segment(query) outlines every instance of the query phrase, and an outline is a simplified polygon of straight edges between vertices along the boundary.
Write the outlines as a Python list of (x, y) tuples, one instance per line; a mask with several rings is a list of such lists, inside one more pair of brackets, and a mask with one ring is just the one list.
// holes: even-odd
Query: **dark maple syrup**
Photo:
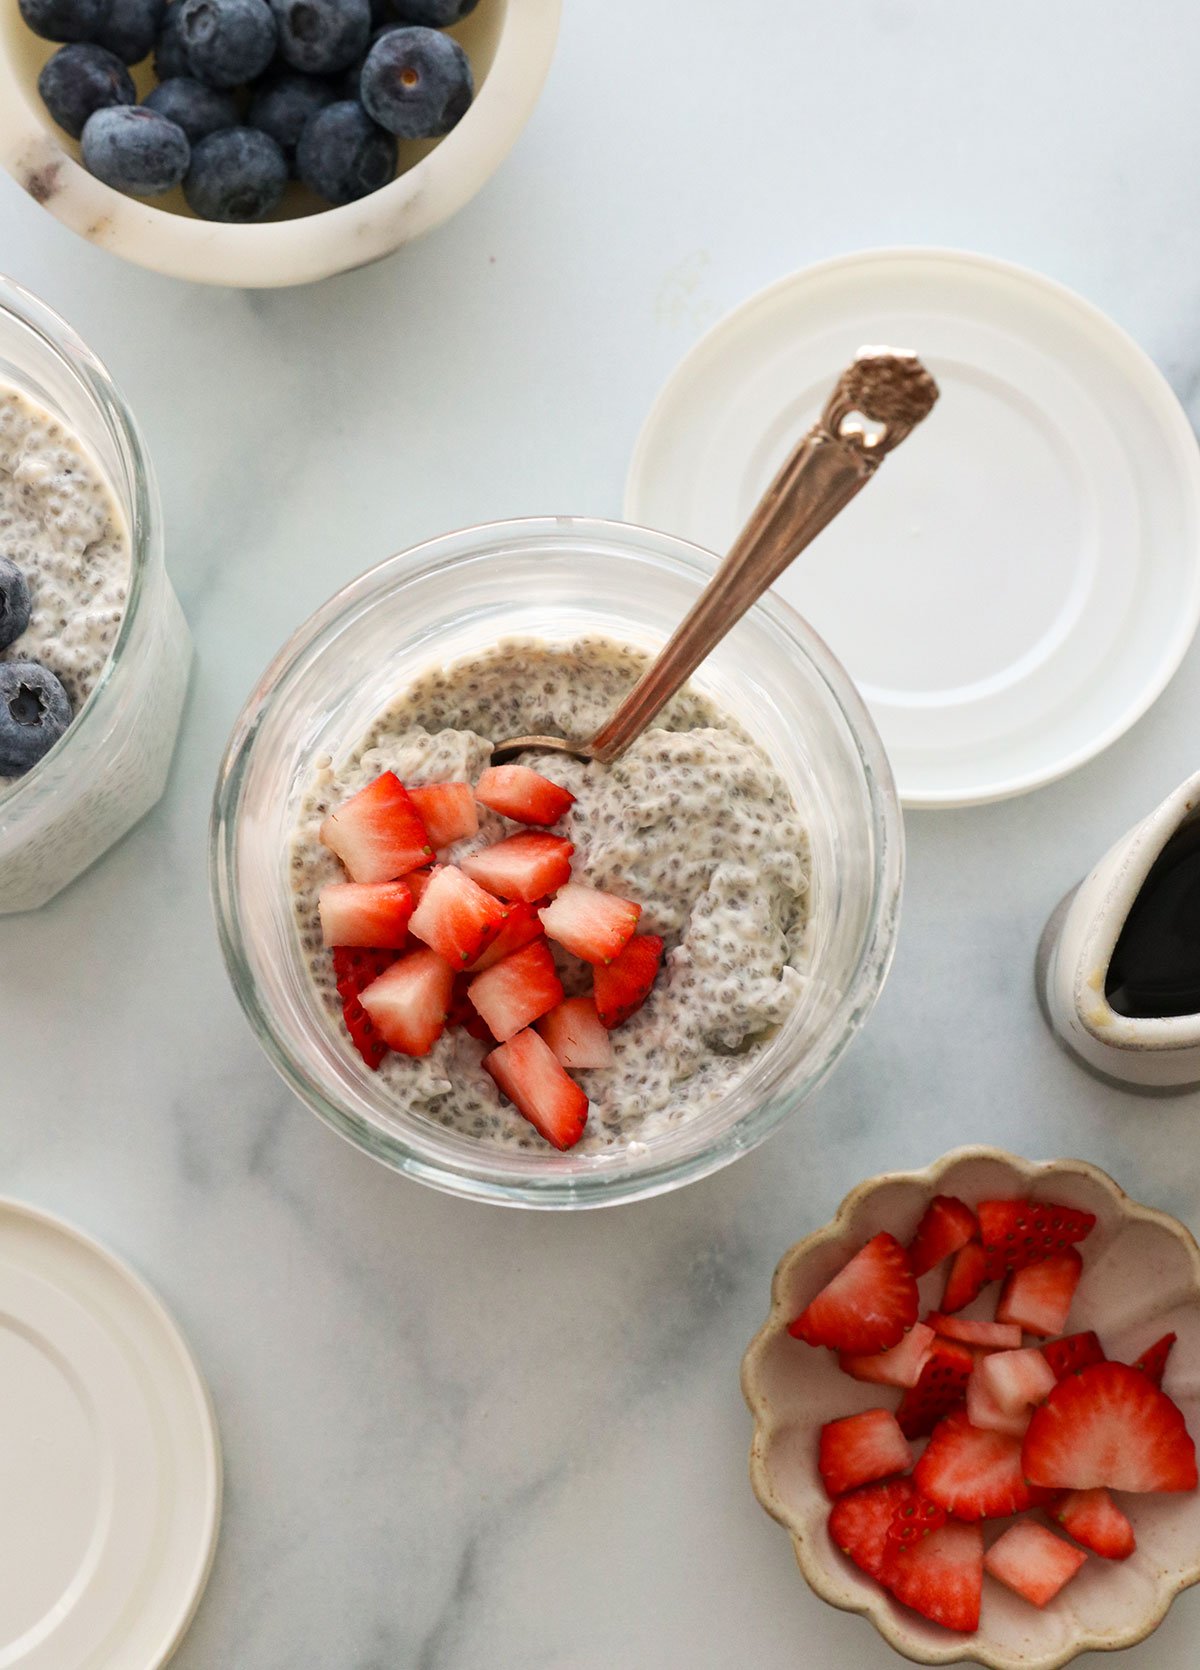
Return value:
[(1130, 1018), (1176, 1017), (1200, 1013), (1200, 823), (1199, 819), (1184, 826), (1169, 840), (1147, 876), (1122, 929), (1107, 972), (1104, 994), (1113, 1010)]

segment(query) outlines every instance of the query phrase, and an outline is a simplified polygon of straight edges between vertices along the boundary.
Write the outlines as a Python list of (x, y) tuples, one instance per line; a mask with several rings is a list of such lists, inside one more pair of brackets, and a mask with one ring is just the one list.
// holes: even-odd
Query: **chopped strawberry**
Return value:
[(881, 1580), (897, 1600), (941, 1627), (968, 1634), (979, 1627), (984, 1557), (982, 1533), (979, 1526), (950, 1521), (912, 1546), (889, 1545), (885, 1553)]
[(829, 1534), (836, 1547), (872, 1578), (880, 1581), (888, 1548), (889, 1533), (898, 1513), (916, 1494), (910, 1478), (897, 1478), (861, 1488), (842, 1496), (834, 1504), (829, 1515)]
[(789, 1325), (789, 1333), (809, 1343), (855, 1354), (877, 1353), (896, 1345), (917, 1320), (918, 1292), (904, 1250), (892, 1234), (882, 1232), (869, 1241)]
[(1043, 1337), (1061, 1335), (1066, 1324), (1074, 1294), (1082, 1274), (1082, 1258), (1075, 1247), (1067, 1247), (1064, 1251), (1053, 1254), (1039, 1262), (1011, 1272), (1006, 1279), (996, 1311), (996, 1321), (1015, 1324), (1026, 1332)]
[(478, 957), (486, 945), (500, 932), (505, 920), (504, 906), (456, 867), (447, 865), (436, 869), (409, 922), (409, 933), (429, 946), (455, 970), (464, 969)]
[(468, 990), (471, 1002), (495, 1038), (502, 1043), (515, 1036), (562, 1001), (564, 993), (549, 947), (543, 939), (532, 943), (472, 978)]
[(363, 991), (360, 1002), (382, 1037), (391, 1048), (410, 1056), (426, 1056), (444, 1029), (452, 995), (453, 972), (449, 965), (432, 950), (416, 950), (402, 957)]
[(1161, 1387), (1168, 1358), (1177, 1338), (1175, 1333), (1171, 1332), (1161, 1338), (1145, 1351), (1136, 1361), (1133, 1366), (1148, 1377), (1153, 1385)]
[(825, 1424), (820, 1431), (818, 1467), (827, 1492), (834, 1499), (855, 1487), (908, 1471), (912, 1461), (911, 1450), (891, 1411), (874, 1409)]
[(608, 964), (618, 957), (632, 937), (641, 913), (641, 906), (612, 894), (575, 882), (563, 886), (549, 906), (538, 911), (544, 932), (571, 953), (592, 964)]
[(433, 849), (419, 813), (396, 775), (387, 771), (332, 812), (320, 826), (319, 839), (341, 860), (353, 881), (366, 883), (394, 880), (429, 862)]
[(1022, 1269), (1087, 1238), (1096, 1222), (1094, 1214), (1049, 1202), (1022, 1200), (993, 1200), (980, 1202), (977, 1209), (983, 1243), (987, 1256), (987, 1280), (998, 1279), (1011, 1270)]
[(945, 1415), (963, 1404), (974, 1365), (975, 1358), (965, 1346), (938, 1338), (935, 1342), (917, 1385), (903, 1397), (897, 1411), (897, 1419), (907, 1437), (915, 1438), (928, 1435)]
[(484, 771), (475, 788), (475, 796), (481, 804), (515, 821), (529, 825), (548, 826), (557, 822), (569, 809), (576, 799), (571, 792), (529, 768), (518, 764), (509, 764), (490, 768)]
[(1194, 1489), (1198, 1482), (1194, 1446), (1183, 1417), (1173, 1402), (1136, 1368), (1105, 1361), (1061, 1381), (1034, 1416), (1024, 1441), (1024, 1468), (1030, 1483), (1054, 1489), (1084, 1490), (1102, 1486), (1119, 1491), (1176, 1492)]
[(406, 943), (409, 922), (414, 906), (411, 892), (403, 880), (377, 883), (333, 883), (321, 889), (318, 904), (324, 942), (329, 947), (366, 948), (401, 950)]
[(982, 1247), (977, 1243), (969, 1243), (956, 1254), (948, 1274), (940, 1308), (943, 1313), (953, 1313), (966, 1307), (977, 1297), (989, 1280), (986, 1271), (986, 1256)]
[(581, 1088), (566, 1073), (542, 1038), (528, 1028), (485, 1056), (483, 1064), (491, 1074), (501, 1091), (546, 1140), (560, 1150), (569, 1149), (582, 1138), (588, 1112), (588, 1100)]
[(940, 1336), (983, 1350), (1008, 1350), (1020, 1348), (1022, 1342), (1022, 1330), (1014, 1324), (965, 1320), (932, 1312), (925, 1320)]
[(482, 972), (507, 956), (542, 937), (541, 925), (536, 912), (530, 905), (520, 902), (506, 904), (504, 923), (496, 937), (470, 966), (469, 973)]
[(1004, 1517), (1027, 1510), (1036, 1501), (1022, 1472), (1022, 1440), (1004, 1434), (972, 1427), (964, 1410), (946, 1416), (934, 1431), (913, 1475), (917, 1489), (957, 1518), (968, 1521)]
[(504, 899), (534, 903), (556, 892), (570, 879), (570, 859), (574, 851), (573, 844), (561, 838), (541, 833), (525, 832), (507, 838), (463, 860), (461, 867), (467, 875), (494, 894)]
[(610, 1031), (625, 1023), (645, 1002), (657, 976), (663, 953), (663, 941), (656, 935), (640, 935), (632, 937), (619, 956), (606, 966), (596, 966), (594, 970), (595, 1001), (602, 1024)]
[(1040, 1348), (1059, 1381), (1070, 1375), (1107, 1359), (1096, 1333), (1087, 1331), (1044, 1344)]
[(888, 1541), (904, 1547), (911, 1547), (945, 1524), (948, 1516), (944, 1507), (924, 1497), (914, 1489), (913, 1495), (898, 1505), (888, 1532)]
[(936, 1195), (930, 1203), (908, 1248), (913, 1273), (919, 1278), (979, 1236), (979, 1226), (974, 1214), (958, 1197)]
[(331, 955), (338, 993), (345, 1000), (357, 996), (397, 960), (395, 951), (346, 947), (335, 947)]
[(435, 872), (435, 867), (429, 867), (409, 872), (404, 879), (410, 890), (415, 904), (419, 904)]
[(1081, 1550), (1074, 1548), (1045, 1527), (1032, 1521), (1026, 1521), (1012, 1526), (1002, 1534), (986, 1553), (984, 1563), (988, 1573), (1039, 1608), (1046, 1606), (1076, 1574), (1088, 1557)]
[(932, 1350), (935, 1337), (933, 1330), (922, 1323), (915, 1323), (897, 1345), (884, 1352), (860, 1355), (842, 1353), (839, 1360), (843, 1372), (858, 1380), (908, 1389), (916, 1385)]
[(1116, 1561), (1127, 1559), (1135, 1551), (1136, 1541), (1132, 1524), (1113, 1500), (1108, 1491), (1102, 1488), (1068, 1493), (1047, 1511), (1077, 1541), (1103, 1558)]
[(463, 782), (442, 782), (408, 789), (410, 797), (424, 823), (431, 846), (440, 850), (465, 837), (477, 833), (479, 826), (475, 798), (470, 785)]
[(569, 1070), (590, 1070), (611, 1067), (614, 1058), (610, 1035), (599, 1019), (592, 996), (584, 995), (566, 999), (538, 1020), (538, 1028), (562, 1065)]
[(1035, 1347), (989, 1354), (978, 1361), (973, 1372), (973, 1380), (977, 1380), (1001, 1412), (1007, 1415), (1017, 1415), (1044, 1401), (1057, 1384), (1056, 1376), (1040, 1350)]
[(1022, 1440), (1032, 1418), (1032, 1407), (1025, 1406), (1012, 1410), (1006, 1410), (1000, 1406), (987, 1382), (980, 1377), (978, 1363), (968, 1382), (966, 1398), (966, 1414), (971, 1425), (979, 1430), (997, 1432)]
[(374, 1023), (364, 1010), (359, 996), (351, 995), (343, 1000), (343, 1020), (354, 1046), (368, 1066), (377, 1071), (389, 1049)]

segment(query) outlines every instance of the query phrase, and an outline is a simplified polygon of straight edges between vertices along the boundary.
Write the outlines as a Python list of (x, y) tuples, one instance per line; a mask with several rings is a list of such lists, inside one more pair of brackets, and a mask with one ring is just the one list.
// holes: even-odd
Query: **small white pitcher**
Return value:
[(1087, 1068), (1102, 1077), (1139, 1092), (1167, 1094), (1200, 1087), (1200, 1014), (1134, 1019), (1114, 1011), (1105, 996), (1106, 978), (1119, 935), (1154, 863), (1177, 832), (1200, 816), (1200, 771), (1189, 778), (1140, 823), (1119, 840), (1077, 888), (1061, 902), (1047, 924), (1038, 951), (1036, 977), (1039, 1000), (1047, 1020), (1066, 1048)]

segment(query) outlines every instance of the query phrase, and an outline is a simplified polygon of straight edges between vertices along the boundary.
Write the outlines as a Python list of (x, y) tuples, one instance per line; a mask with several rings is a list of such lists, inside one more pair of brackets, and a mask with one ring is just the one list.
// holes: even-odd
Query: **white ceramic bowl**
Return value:
[[(742, 1387), (755, 1421), (750, 1467), (753, 1489), (766, 1510), (790, 1532), (801, 1573), (818, 1596), (841, 1609), (865, 1614), (894, 1649), (918, 1664), (973, 1662), (998, 1670), (1057, 1670), (1085, 1651), (1122, 1649), (1143, 1640), (1160, 1624), (1176, 1594), (1200, 1580), (1200, 1494), (1119, 1498), (1136, 1531), (1137, 1552), (1119, 1565), (1093, 1556), (1059, 1598), (1042, 1612), (986, 1577), (981, 1626), (973, 1637), (949, 1633), (899, 1605), (837, 1549), (826, 1532), (830, 1504), (816, 1469), (817, 1430), (826, 1420), (879, 1404), (881, 1388), (858, 1384), (841, 1373), (831, 1353), (807, 1347), (786, 1334), (787, 1324), (865, 1241), (885, 1228), (907, 1241), (934, 1193), (950, 1193), (967, 1200), (1029, 1196), (1090, 1210), (1099, 1220), (1084, 1248), (1084, 1274), (1071, 1311), (1070, 1330), (1096, 1329), (1110, 1357), (1130, 1361), (1168, 1330), (1178, 1334), (1163, 1387), (1182, 1408), (1194, 1437), (1200, 1438), (1200, 1248), (1179, 1221), (1131, 1201), (1107, 1175), (1079, 1160), (1032, 1163), (990, 1148), (968, 1148), (951, 1153), (923, 1172), (887, 1174), (865, 1181), (847, 1196), (832, 1222), (789, 1250), (775, 1271), (770, 1318), (748, 1348), (742, 1367)], [(936, 1271), (922, 1281), (923, 1315), (938, 1299), (945, 1272)], [(963, 1315), (988, 1317), (996, 1304), (993, 1286)]]
[[(174, 277), (238, 287), (280, 287), (313, 281), (378, 260), (450, 218), (481, 189), (509, 152), (531, 114), (549, 69), (557, 34), (562, 0), (481, 0), (476, 10), (452, 31), (471, 57), (477, 84), (476, 100), (458, 126), (442, 140), (401, 146), (399, 175), (388, 187), (354, 204), (329, 209), (310, 197), (261, 225), (235, 226), (205, 222), (192, 216), (179, 190), (151, 202), (122, 195), (91, 176), (79, 162), (79, 147), (49, 117), (37, 92), (37, 74), (56, 46), (37, 37), (23, 24), (16, 0), (0, 0), (0, 160), (26, 191), (79, 235), (136, 263)], [(134, 74), (142, 94), (154, 83), (148, 64)]]

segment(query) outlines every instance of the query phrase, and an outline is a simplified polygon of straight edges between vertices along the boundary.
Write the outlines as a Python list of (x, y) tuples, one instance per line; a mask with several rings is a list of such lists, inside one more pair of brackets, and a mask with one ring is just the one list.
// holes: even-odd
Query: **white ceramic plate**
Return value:
[(0, 1591), (0, 1665), (6, 1670), (155, 1670), (171, 1657), (193, 1615), (208, 1577), (216, 1542), (221, 1494), (220, 1448), (209, 1396), (189, 1349), (162, 1305), (131, 1271), (94, 1242), (61, 1221), (14, 1202), (0, 1201)]
[(1012, 265), (949, 250), (862, 253), (809, 268), (761, 292), (715, 327), (685, 359), (655, 404), (638, 443), (627, 488), (626, 518), (724, 551), (791, 446), (813, 421), (837, 375), (864, 343), (915, 349), (941, 384), (940, 406), (776, 588), (827, 638), (859, 685), (887, 745), (903, 800), (910, 806), (963, 805), (1016, 795), (1059, 777), (1110, 745), (1150, 706), (1182, 659), (1200, 619), (1200, 455), (1184, 412), (1154, 363), (1113, 322), (1063, 287)]

